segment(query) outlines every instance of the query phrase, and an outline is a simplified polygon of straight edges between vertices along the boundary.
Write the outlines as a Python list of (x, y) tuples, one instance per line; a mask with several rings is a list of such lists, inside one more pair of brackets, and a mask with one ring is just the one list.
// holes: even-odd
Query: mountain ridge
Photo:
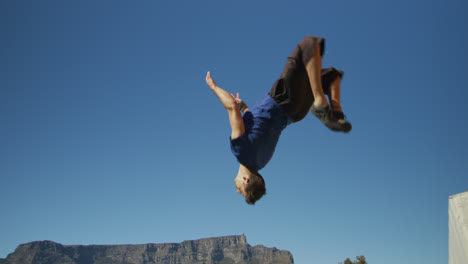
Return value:
[(18, 246), (14, 252), (9, 254), (5, 259), (0, 259), (0, 264), (154, 264), (232, 264), (260, 264), (264, 263), (287, 264), (294, 263), (292, 254), (288, 251), (275, 248), (267, 248), (262, 245), (250, 246), (247, 242), (245, 235), (214, 237), (195, 240), (187, 240), (180, 243), (156, 243), (109, 245), (64, 245), (48, 240), (25, 243)]

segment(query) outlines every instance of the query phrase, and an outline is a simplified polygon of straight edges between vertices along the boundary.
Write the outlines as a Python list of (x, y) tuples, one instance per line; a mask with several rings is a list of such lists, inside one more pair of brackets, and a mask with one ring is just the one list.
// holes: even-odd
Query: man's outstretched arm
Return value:
[(219, 99), (228, 112), (229, 116), (230, 123), (232, 131), (231, 136), (231, 140), (240, 136), (245, 132), (245, 128), (243, 120), (242, 115), (239, 109), (239, 106), (234, 96), (223, 89), (217, 86), (215, 82), (211, 77), (210, 71), (208, 72), (206, 78), (207, 84)]

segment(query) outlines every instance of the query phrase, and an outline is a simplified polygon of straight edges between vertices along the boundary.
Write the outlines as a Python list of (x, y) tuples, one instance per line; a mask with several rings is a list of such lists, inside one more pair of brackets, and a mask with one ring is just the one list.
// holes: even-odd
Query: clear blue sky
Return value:
[[(0, 257), (4, 257), (22, 243), (38, 240), (51, 240), (64, 244), (120, 244), (178, 242), (195, 239), (244, 233), (251, 245), (261, 244), (291, 251), (297, 263), (335, 263), (364, 254), (370, 263), (446, 263), (448, 258), (448, 196), (468, 190), (468, 153), (466, 112), (468, 57), (468, 2), (461, 0), (435, 1), (348, 1), (28, 1), (0, 1), (0, 181)], [(267, 195), (254, 206), (247, 205), (235, 189), (233, 182), (238, 165), (229, 148), (230, 129), (226, 112), (204, 82), (206, 71), (210, 70), (218, 85), (241, 96), (249, 104), (268, 91), (281, 72), (287, 56), (306, 34), (326, 37), (326, 52), (322, 64), (343, 69), (342, 102), (347, 117), (353, 124), (353, 131), (347, 135), (330, 132), (312, 115), (285, 130), (272, 160), (262, 172), (267, 182)]]

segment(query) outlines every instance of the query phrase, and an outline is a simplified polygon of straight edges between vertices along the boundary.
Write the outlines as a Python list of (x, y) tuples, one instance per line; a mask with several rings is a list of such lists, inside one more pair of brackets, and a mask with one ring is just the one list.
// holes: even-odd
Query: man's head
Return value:
[(258, 172), (249, 170), (249, 169), (242, 165), (240, 165), (239, 171), (234, 181), (237, 189), (237, 192), (242, 194), (244, 196), (247, 203), (252, 205), (262, 197), (266, 192), (265, 183), (263, 178)]

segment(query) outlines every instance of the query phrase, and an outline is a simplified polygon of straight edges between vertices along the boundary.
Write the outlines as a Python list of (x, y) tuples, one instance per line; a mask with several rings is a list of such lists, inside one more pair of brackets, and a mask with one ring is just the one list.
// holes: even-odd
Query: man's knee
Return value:
[(325, 40), (322, 38), (314, 36), (307, 36), (300, 42), (299, 46), (300, 46), (302, 51), (306, 53), (310, 53), (310, 55), (316, 55), (314, 54), (318, 46), (319, 50), (320, 56), (323, 56), (324, 50), (324, 44)]
[(307, 36), (300, 42), (298, 46), (300, 50), (301, 58), (304, 65), (308, 64), (312, 58), (317, 57), (322, 57), (324, 49), (324, 39), (319, 37), (309, 36)]

